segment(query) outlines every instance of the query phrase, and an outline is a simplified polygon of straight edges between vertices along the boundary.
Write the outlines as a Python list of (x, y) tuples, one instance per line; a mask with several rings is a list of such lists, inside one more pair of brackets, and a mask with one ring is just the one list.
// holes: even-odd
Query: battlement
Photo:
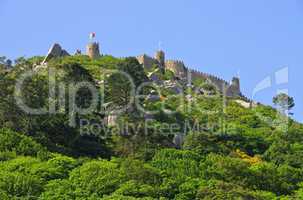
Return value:
[(215, 85), (218, 90), (222, 93), (223, 93), (227, 96), (232, 97), (237, 97), (242, 96), (241, 92), (240, 91), (240, 82), (239, 78), (235, 77), (232, 80), (231, 84), (219, 77), (209, 74), (205, 73), (195, 70), (189, 70), (189, 74), (190, 72), (193, 79), (200, 78), (210, 81), (210, 83)]
[(193, 78), (199, 78), (208, 79), (212, 81), (216, 81), (221, 82), (221, 85), (231, 85), (228, 82), (221, 78), (207, 73), (201, 72), (197, 70), (190, 69), (189, 71), (191, 74)]
[(171, 71), (175, 74), (176, 77), (182, 78), (186, 76), (186, 68), (184, 62), (179, 60), (167, 60), (165, 63), (165, 69), (167, 69)]
[(170, 64), (174, 64), (183, 65), (185, 66), (184, 62), (180, 60), (167, 60), (166, 63)]
[[(240, 97), (245, 98), (240, 91), (240, 80), (238, 77), (234, 77), (230, 83), (226, 81), (221, 78), (207, 73), (201, 72), (197, 70), (187, 68), (183, 61), (179, 60), (165, 60), (165, 52), (161, 50), (156, 51), (154, 57), (149, 56), (145, 54), (137, 56), (136, 58), (140, 64), (142, 64), (145, 68), (150, 69), (154, 67), (152, 66), (157, 66), (162, 69), (162, 73), (164, 70), (163, 69), (172, 71), (176, 77), (182, 79), (187, 79), (190, 75), (194, 79), (203, 79), (208, 81), (216, 86), (221, 93), (231, 97)], [(54, 44), (50, 49), (48, 53), (43, 62), (45, 63), (51, 59), (57, 57), (68, 56), (69, 54), (58, 44)], [(86, 47), (86, 53), (91, 59), (95, 59), (100, 57), (99, 43), (95, 42), (90, 42)], [(75, 55), (80, 55), (82, 51), (78, 50)]]
[(159, 64), (157, 60), (156, 59), (149, 56), (145, 54), (141, 55), (136, 57), (139, 63), (143, 65), (144, 68), (150, 69), (154, 66), (152, 65)]
[(162, 68), (164, 66), (165, 70), (169, 70), (173, 72), (175, 76), (181, 79), (187, 78), (189, 74), (193, 79), (203, 79), (208, 81), (212, 84), (223, 94), (223, 93), (230, 97), (237, 96), (241, 96), (240, 87), (240, 82), (239, 78), (235, 77), (232, 79), (231, 83), (228, 82), (219, 77), (206, 73), (198, 71), (199, 70), (190, 69), (186, 67), (183, 61), (179, 60), (166, 60), (165, 62), (165, 53), (162, 51), (157, 51), (155, 54), (154, 58), (151, 57), (145, 54), (138, 56), (137, 57), (138, 62), (144, 66), (146, 68), (150, 68), (154, 65), (157, 65)]

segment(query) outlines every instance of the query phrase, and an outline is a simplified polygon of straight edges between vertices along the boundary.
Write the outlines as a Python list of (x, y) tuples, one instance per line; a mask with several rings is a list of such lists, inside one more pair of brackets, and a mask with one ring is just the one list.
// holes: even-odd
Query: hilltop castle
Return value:
[[(62, 48), (59, 44), (56, 43), (52, 45), (44, 59), (42, 63), (42, 64), (46, 64), (50, 59), (57, 57), (62, 57), (71, 55), (65, 50), (63, 49)], [(96, 59), (101, 56), (100, 53), (99, 47), (99, 43), (95, 42), (91, 42), (87, 44), (86, 49), (86, 55), (90, 57), (92, 59)], [(81, 50), (76, 50), (75, 56), (76, 55), (81, 55)]]
[(169, 70), (173, 72), (175, 76), (176, 77), (180, 79), (187, 79), (190, 75), (192, 80), (195, 79), (199, 78), (207, 80), (215, 86), (219, 91), (227, 96), (232, 97), (237, 97), (242, 96), (240, 89), (240, 79), (237, 77), (233, 77), (231, 83), (228, 82), (222, 79), (212, 75), (195, 70), (190, 69), (186, 67), (183, 61), (175, 60), (165, 60), (165, 53), (161, 50), (160, 50), (156, 52), (154, 57), (151, 57), (145, 54), (136, 57), (139, 63), (143, 65), (145, 69), (146, 68), (150, 69), (154, 66), (158, 66), (163, 70)]
[[(229, 97), (239, 97), (246, 98), (241, 94), (240, 87), (240, 79), (237, 77), (233, 77), (230, 83), (218, 77), (205, 73), (195, 70), (189, 69), (182, 61), (176, 60), (166, 60), (165, 56), (165, 52), (161, 50), (155, 52), (154, 58), (145, 54), (135, 57), (141, 65), (142, 64), (144, 68), (151, 69), (155, 66), (159, 67), (162, 72), (169, 70), (174, 73), (174, 75), (177, 79), (184, 80), (188, 80), (189, 76), (192, 80), (202, 78), (200, 79), (206, 80), (212, 84), (223, 94)], [(69, 56), (68, 52), (61, 48), (60, 44), (54, 44), (50, 49), (43, 62), (43, 64), (47, 63), (50, 59), (56, 57)], [(86, 55), (92, 59), (96, 59), (101, 56), (100, 52), (99, 43), (95, 42), (90, 42), (86, 47)], [(80, 50), (77, 50), (76, 55), (82, 54)]]

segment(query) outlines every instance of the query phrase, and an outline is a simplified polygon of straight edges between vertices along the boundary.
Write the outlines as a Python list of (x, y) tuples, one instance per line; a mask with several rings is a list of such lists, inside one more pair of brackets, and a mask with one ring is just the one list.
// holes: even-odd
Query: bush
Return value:
[(234, 158), (226, 156), (219, 155), (213, 154), (209, 154), (203, 162), (201, 162), (200, 169), (201, 174), (202, 178), (206, 180), (213, 179), (221, 180), (227, 182), (233, 182), (244, 186), (248, 186), (249, 182), (249, 177), (253, 176), (252, 175), (251, 171), (249, 169), (249, 164), (246, 162), (238, 158)]
[(181, 183), (182, 182), (188, 177), (192, 177), (193, 178), (199, 176), (199, 161), (201, 157), (193, 152), (184, 150), (183, 151), (179, 150), (171, 149), (163, 149), (159, 151), (158, 151), (154, 157), (152, 161), (152, 166), (164, 171), (163, 173), (167, 174), (168, 176), (173, 178), (177, 181)]
[(73, 170), (70, 174), (70, 181), (73, 186), (77, 188), (77, 192), (81, 192), (86, 193), (90, 196), (92, 195), (96, 195), (100, 197), (107, 194), (110, 194), (116, 190), (125, 179), (121, 174), (117, 164), (107, 161), (103, 160), (101, 161), (94, 161), (88, 162), (81, 166)]
[(31, 138), (21, 134), (15, 132), (8, 129), (0, 129), (0, 142), (1, 140), (0, 147), (0, 151), (3, 152), (16, 152), (17, 155), (32, 156), (37, 156), (45, 154), (46, 150), (46, 149), (41, 146), (41, 145), (37, 143)]
[(26, 199), (35, 199), (39, 196), (43, 189), (43, 187), (41, 179), (35, 176), (32, 176), (24, 174), (17, 172), (5, 172), (1, 171), (0, 174), (0, 191), (4, 191), (11, 199), (15, 198)]

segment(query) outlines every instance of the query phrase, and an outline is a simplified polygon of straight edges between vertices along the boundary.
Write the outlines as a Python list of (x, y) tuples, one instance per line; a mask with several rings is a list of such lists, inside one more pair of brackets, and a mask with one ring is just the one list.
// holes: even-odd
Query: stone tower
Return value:
[(164, 67), (165, 65), (165, 53), (161, 50), (160, 50), (156, 52), (154, 57), (159, 63), (161, 67)]
[(233, 77), (232, 82), (232, 86), (237, 93), (240, 93), (240, 79), (237, 77)]
[(88, 44), (86, 48), (86, 52), (88, 56), (92, 59), (96, 59), (96, 58), (100, 57), (99, 45), (100, 44), (96, 42), (92, 42)]

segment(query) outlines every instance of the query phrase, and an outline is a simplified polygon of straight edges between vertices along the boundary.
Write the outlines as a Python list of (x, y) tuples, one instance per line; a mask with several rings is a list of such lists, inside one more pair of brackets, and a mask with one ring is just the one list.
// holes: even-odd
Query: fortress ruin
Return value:
[[(174, 75), (177, 79), (184, 80), (191, 78), (191, 80), (198, 79), (202, 79), (207, 81), (211, 84), (215, 86), (220, 92), (220, 93), (225, 95), (229, 97), (240, 97), (243, 99), (248, 99), (242, 95), (240, 88), (240, 79), (237, 77), (233, 77), (230, 83), (218, 77), (206, 73), (191, 69), (186, 66), (183, 61), (175, 60), (166, 60), (165, 56), (165, 52), (161, 50), (156, 51), (154, 57), (149, 56), (145, 54), (136, 57), (139, 63), (143, 65), (143, 67), (147, 69), (151, 69), (154, 67), (159, 67), (163, 73), (168, 70), (174, 73)], [(50, 49), (43, 62), (45, 65), (51, 58), (58, 57), (69, 56), (68, 52), (61, 48), (60, 44), (54, 44)], [(90, 42), (86, 47), (86, 55), (92, 59), (96, 59), (101, 56), (99, 47), (99, 43), (95, 42)], [(82, 54), (80, 50), (77, 50), (76, 55)]]
[(245, 97), (241, 94), (240, 87), (240, 79), (237, 77), (233, 77), (231, 82), (230, 83), (216, 76), (205, 73), (195, 70), (190, 69), (182, 62), (184, 61), (174, 60), (165, 60), (165, 53), (162, 51), (157, 51), (154, 57), (151, 57), (145, 54), (136, 57), (138, 61), (138, 62), (144, 66), (144, 68), (150, 69), (154, 66), (156, 65), (165, 70), (169, 70), (173, 72), (176, 78), (181, 79), (187, 79), (190, 75), (192, 79), (192, 80), (197, 79), (201, 79), (206, 80), (210, 83), (214, 85), (220, 92), (220, 93), (224, 94), (229, 97)]

